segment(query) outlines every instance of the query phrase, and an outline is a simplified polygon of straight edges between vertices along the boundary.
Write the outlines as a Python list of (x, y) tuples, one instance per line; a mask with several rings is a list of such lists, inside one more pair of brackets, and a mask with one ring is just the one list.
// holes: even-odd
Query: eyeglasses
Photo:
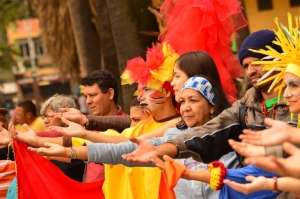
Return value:
[(49, 115), (45, 114), (40, 117), (43, 119), (43, 120), (47, 118), (47, 120), (52, 120), (54, 117), (54, 115)]

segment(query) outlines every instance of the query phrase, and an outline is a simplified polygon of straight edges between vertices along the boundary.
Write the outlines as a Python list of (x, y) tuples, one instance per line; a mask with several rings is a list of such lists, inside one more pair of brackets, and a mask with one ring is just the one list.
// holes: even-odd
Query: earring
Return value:
[(213, 113), (211, 116), (211, 119), (215, 118), (214, 117)]

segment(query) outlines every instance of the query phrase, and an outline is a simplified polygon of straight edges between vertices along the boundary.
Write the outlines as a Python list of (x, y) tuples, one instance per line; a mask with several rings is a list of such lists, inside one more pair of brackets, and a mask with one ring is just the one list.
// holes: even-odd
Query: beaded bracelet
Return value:
[(72, 145), (70, 148), (71, 150), (70, 155), (70, 159), (76, 159), (77, 158), (77, 154), (76, 150)]
[(227, 170), (223, 163), (221, 162), (215, 161), (211, 163), (208, 166), (211, 173), (210, 182), (210, 188), (213, 190), (219, 190), (221, 189), (223, 185), (223, 181), (225, 178), (227, 174)]

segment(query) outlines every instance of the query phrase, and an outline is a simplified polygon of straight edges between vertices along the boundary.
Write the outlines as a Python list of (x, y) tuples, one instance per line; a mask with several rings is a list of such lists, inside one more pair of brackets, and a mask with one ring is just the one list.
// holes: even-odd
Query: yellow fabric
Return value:
[[(36, 132), (41, 132), (46, 130), (46, 128), (43, 121), (41, 117), (38, 117), (28, 126)], [(27, 132), (22, 125), (18, 124), (16, 125), (15, 126), (16, 130), (20, 132)]]
[(288, 72), (293, 74), (299, 77), (300, 79), (300, 65), (292, 63), (291, 63), (289, 64), (288, 64), (285, 72)]
[[(132, 168), (121, 165), (109, 165), (105, 164), (105, 180), (103, 188), (103, 191), (106, 199), (120, 199), (118, 198), (127, 199), (157, 199), (158, 195), (161, 172), (159, 168), (134, 167)], [(151, 116), (149, 118), (139, 123), (134, 127), (129, 128), (124, 130), (120, 135), (127, 137), (136, 137), (157, 129), (164, 125), (167, 122), (159, 123), (155, 122)], [(114, 134), (116, 132), (109, 131), (111, 132), (105, 132), (106, 134), (110, 133)]]

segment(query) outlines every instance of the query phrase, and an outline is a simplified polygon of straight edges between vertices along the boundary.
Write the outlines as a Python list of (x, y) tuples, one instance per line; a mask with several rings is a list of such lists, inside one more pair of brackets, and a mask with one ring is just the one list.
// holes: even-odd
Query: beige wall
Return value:
[(245, 8), (246, 13), (249, 24), (249, 29), (250, 33), (251, 33), (258, 30), (265, 29), (271, 29), (269, 30), (277, 29), (273, 19), (278, 16), (279, 22), (280, 22), (286, 26), (287, 24), (287, 14), (288, 12), (292, 14), (293, 18), (293, 20), (296, 15), (299, 15), (299, 8), (298, 6), (294, 7), (290, 7), (290, 3), (289, 0), (272, 0), (273, 4), (273, 9), (271, 10), (267, 10), (259, 11), (258, 9), (257, 0), (244, 0)]

